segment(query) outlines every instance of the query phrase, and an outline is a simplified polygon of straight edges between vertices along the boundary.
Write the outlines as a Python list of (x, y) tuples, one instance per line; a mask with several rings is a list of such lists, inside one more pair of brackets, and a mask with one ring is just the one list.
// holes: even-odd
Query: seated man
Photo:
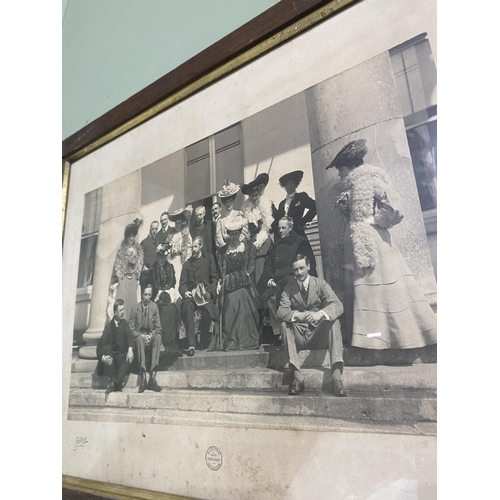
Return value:
[(142, 248), (144, 253), (144, 265), (140, 277), (141, 292), (143, 291), (145, 286), (150, 283), (152, 283), (152, 272), (153, 266), (157, 259), (157, 248), (159, 243), (157, 240), (157, 235), (159, 227), (159, 221), (153, 221), (150, 226), (150, 231), (147, 237), (140, 242)]
[(279, 339), (281, 323), (277, 318), (277, 308), (279, 304), (280, 296), (287, 283), (294, 280), (292, 269), (292, 262), (296, 255), (300, 253), (307, 256), (310, 266), (310, 275), (317, 276), (316, 267), (316, 263), (312, 248), (306, 236), (298, 235), (293, 228), (294, 220), (290, 217), (283, 217), (279, 220), (278, 229), (279, 238), (276, 239), (267, 252), (263, 273), (257, 285), (257, 289), (263, 300), (266, 304), (269, 312), (269, 316), (275, 339), (273, 343), (279, 343)]
[[(139, 367), (139, 374), (141, 378), (138, 392), (141, 393), (148, 389), (159, 392), (163, 389), (157, 384), (156, 377), (156, 373), (158, 369), (160, 352), (162, 347), (161, 328), (158, 308), (156, 304), (151, 301), (152, 293), (152, 285), (146, 285), (142, 297), (142, 301), (137, 304), (132, 310), (130, 314), (130, 325), (133, 336), (135, 340), (135, 345)], [(149, 382), (146, 381), (146, 372), (150, 373)], [(149, 371), (146, 365), (150, 366)]]
[(117, 299), (113, 305), (114, 317), (105, 327), (102, 335), (97, 347), (97, 355), (98, 359), (102, 364), (98, 369), (98, 373), (102, 370), (108, 378), (108, 387), (105, 394), (117, 391), (121, 391), (125, 385), (124, 380), (129, 373), (130, 365), (134, 359), (133, 350), (134, 339), (128, 324), (123, 318), (125, 308), (123, 299)]
[(298, 351), (308, 349), (329, 349), (331, 366), (333, 377), (333, 395), (338, 396), (346, 396), (341, 376), (343, 369), (342, 339), (340, 325), (338, 318), (343, 312), (343, 306), (329, 285), (322, 279), (309, 275), (310, 266), (308, 257), (299, 253), (293, 260), (292, 267), (294, 279), (286, 285), (282, 293), (277, 315), (281, 323), (281, 334), (288, 354), (290, 367), (294, 377), (289, 389), (289, 395), (295, 395), (304, 391), (304, 380), (300, 369), (301, 365), (298, 355)]
[[(217, 321), (218, 315), (218, 310), (215, 302), (218, 277), (214, 258), (211, 254), (203, 252), (203, 239), (200, 235), (193, 239), (192, 246), (192, 255), (183, 265), (179, 282), (179, 291), (183, 299), (181, 305), (181, 317), (186, 329), (186, 333), (189, 345), (187, 355), (194, 356), (196, 347), (195, 326), (195, 311), (199, 310), (202, 314), (202, 318), (200, 322), (201, 336), (201, 342), (202, 346), (208, 347), (209, 341), (209, 331), (211, 320)], [(196, 302), (192, 291), (202, 284), (205, 289), (205, 296), (199, 298), (205, 302), (202, 306), (200, 300)]]

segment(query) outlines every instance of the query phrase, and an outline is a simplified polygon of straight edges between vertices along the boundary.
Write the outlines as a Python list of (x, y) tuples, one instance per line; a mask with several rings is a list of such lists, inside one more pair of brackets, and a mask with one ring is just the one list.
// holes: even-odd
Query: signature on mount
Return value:
[(84, 446), (88, 442), (86, 437), (79, 437), (77, 436), (74, 448), (73, 447), (73, 451), (75, 451), (79, 448)]

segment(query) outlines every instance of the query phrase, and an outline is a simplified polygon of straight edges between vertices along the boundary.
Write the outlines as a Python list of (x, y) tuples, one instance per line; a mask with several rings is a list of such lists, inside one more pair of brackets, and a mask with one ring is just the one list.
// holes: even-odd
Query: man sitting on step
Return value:
[(343, 312), (343, 306), (329, 285), (320, 278), (309, 275), (310, 265), (309, 258), (302, 254), (297, 254), (292, 263), (292, 270), (294, 279), (285, 286), (281, 295), (277, 316), (281, 323), (281, 334), (289, 359), (290, 369), (293, 373), (293, 380), (289, 387), (289, 395), (297, 395), (304, 391), (304, 383), (298, 351), (308, 349), (329, 349), (333, 380), (333, 395), (338, 396), (347, 396), (342, 380), (343, 362), (342, 339), (340, 325), (338, 318)]
[[(135, 342), (135, 346), (139, 367), (140, 382), (138, 392), (141, 393), (148, 389), (158, 392), (162, 390), (156, 380), (156, 373), (158, 369), (160, 353), (162, 349), (161, 327), (159, 315), (158, 307), (155, 303), (151, 301), (152, 293), (152, 287), (149, 283), (144, 289), (142, 299), (132, 310), (130, 314), (130, 326)], [(146, 379), (146, 372), (149, 372), (149, 383)]]
[[(200, 323), (202, 347), (208, 347), (209, 341), (211, 319), (216, 322), (218, 317), (218, 310), (215, 300), (217, 296), (218, 273), (213, 255), (203, 250), (203, 238), (197, 235), (192, 242), (192, 255), (183, 265), (179, 282), (179, 291), (183, 299), (181, 305), (181, 316), (186, 328), (186, 333), (189, 345), (187, 355), (194, 356), (196, 347), (195, 312), (199, 310), (202, 316)], [(203, 296), (194, 293), (203, 291)]]
[(114, 317), (105, 327), (103, 333), (97, 347), (97, 355), (99, 362), (98, 373), (103, 372), (108, 378), (108, 387), (105, 394), (117, 391), (121, 391), (125, 385), (124, 380), (129, 373), (130, 365), (134, 359), (133, 350), (134, 341), (132, 333), (127, 322), (123, 317), (125, 308), (123, 299), (117, 299), (113, 305)]

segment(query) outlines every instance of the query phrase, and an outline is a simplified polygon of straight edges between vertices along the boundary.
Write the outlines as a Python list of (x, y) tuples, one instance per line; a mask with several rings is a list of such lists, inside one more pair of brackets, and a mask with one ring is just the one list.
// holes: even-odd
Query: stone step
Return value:
[[(253, 390), (287, 390), (290, 382), (290, 375), (288, 371), (279, 371), (263, 368), (238, 369), (224, 370), (191, 370), (161, 371), (157, 373), (157, 381), (163, 387), (170, 389), (230, 389)], [(345, 367), (343, 376), (345, 387), (349, 390), (364, 391), (437, 390), (437, 364), (418, 364), (410, 366)], [(331, 373), (329, 369), (302, 369), (307, 390), (326, 391), (331, 390)], [(107, 378), (90, 373), (73, 373), (71, 377), (71, 388), (84, 388), (105, 389), (107, 385)], [(137, 374), (130, 374), (127, 387), (132, 389), (137, 387)]]
[(388, 434), (401, 434), (421, 436), (436, 436), (437, 430), (437, 422), (414, 422), (398, 423), (394, 422), (348, 419), (341, 419), (302, 415), (272, 415), (237, 413), (225, 413), (174, 410), (170, 409), (135, 409), (111, 407), (70, 407), (68, 413), (68, 420), (74, 420), (100, 422), (111, 422), (209, 427), (268, 429), (276, 430), (346, 432)]
[[(344, 348), (343, 356), (345, 366), (373, 366), (380, 365), (391, 366), (421, 364), (431, 364), (437, 362), (437, 345), (414, 349), (394, 349), (370, 350), (353, 347), (348, 346)], [(301, 359), (304, 367), (312, 367), (329, 366), (329, 359), (328, 350), (305, 350), (298, 353)], [(287, 354), (284, 346), (263, 346), (263, 348), (269, 355), (269, 359), (267, 367), (277, 369), (284, 367), (287, 362)]]
[(164, 389), (160, 394), (149, 391), (139, 394), (136, 390), (128, 389), (106, 395), (104, 390), (84, 389), (73, 388), (70, 393), (70, 407), (114, 408), (153, 409), (225, 413), (280, 415), (300, 415), (331, 418), (397, 422), (402, 423), (428, 421), (435, 422), (437, 415), (436, 393), (432, 391), (351, 391), (347, 398), (338, 398), (323, 392), (309, 391), (296, 396), (290, 396), (281, 392), (265, 393), (261, 391), (201, 390)]
[[(171, 371), (184, 370), (201, 370), (234, 369), (265, 367), (281, 371), (287, 364), (287, 357), (284, 346), (261, 346), (258, 350), (250, 351), (235, 351), (219, 352), (197, 351), (194, 357), (183, 356), (174, 360), (170, 359), (166, 362), (167, 358), (162, 356), (160, 363), (160, 369), (167, 368)], [(345, 366), (389, 366), (427, 364), (436, 363), (436, 346), (430, 346), (425, 348), (401, 350), (384, 350), (376, 351), (350, 347), (344, 348), (344, 356)], [(299, 353), (304, 368), (329, 367), (329, 358), (327, 350), (306, 350)], [(76, 354), (72, 361), (72, 373), (94, 373), (97, 364), (96, 360), (79, 359)]]
[[(174, 360), (171, 359), (166, 362), (166, 357), (160, 357), (160, 370), (167, 368), (172, 371), (181, 370), (205, 370), (228, 369), (266, 367), (269, 360), (269, 355), (262, 347), (258, 350), (246, 351), (229, 351), (225, 352), (219, 351), (196, 351), (195, 356), (191, 357), (184, 355)], [(97, 360), (89, 360), (73, 357), (72, 364), (72, 373), (91, 373), (95, 371), (97, 364)]]

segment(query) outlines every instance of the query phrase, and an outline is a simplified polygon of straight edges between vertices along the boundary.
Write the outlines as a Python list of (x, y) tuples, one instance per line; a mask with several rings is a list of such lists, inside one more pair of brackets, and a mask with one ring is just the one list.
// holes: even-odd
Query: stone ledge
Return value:
[(163, 390), (160, 394), (149, 391), (140, 394), (134, 390), (127, 390), (107, 395), (103, 391), (88, 389), (73, 389), (70, 394), (70, 407), (82, 406), (86, 407), (156, 409), (228, 413), (306, 416), (383, 421), (413, 422), (426, 421), (437, 421), (437, 407), (435, 391), (400, 391), (375, 393), (350, 391), (348, 398), (337, 398), (329, 394), (310, 391), (297, 396), (291, 396), (281, 393), (267, 393), (246, 391), (216, 390)]
[(321, 417), (297, 416), (256, 415), (248, 414), (203, 412), (153, 409), (144, 410), (115, 408), (71, 407), (68, 412), (68, 419), (84, 421), (153, 424), (206, 427), (245, 428), (276, 430), (287, 430), (329, 432), (371, 433), (384, 434), (400, 434), (423, 436), (436, 436), (437, 423), (431, 422), (404, 423), (381, 421), (349, 420)]

